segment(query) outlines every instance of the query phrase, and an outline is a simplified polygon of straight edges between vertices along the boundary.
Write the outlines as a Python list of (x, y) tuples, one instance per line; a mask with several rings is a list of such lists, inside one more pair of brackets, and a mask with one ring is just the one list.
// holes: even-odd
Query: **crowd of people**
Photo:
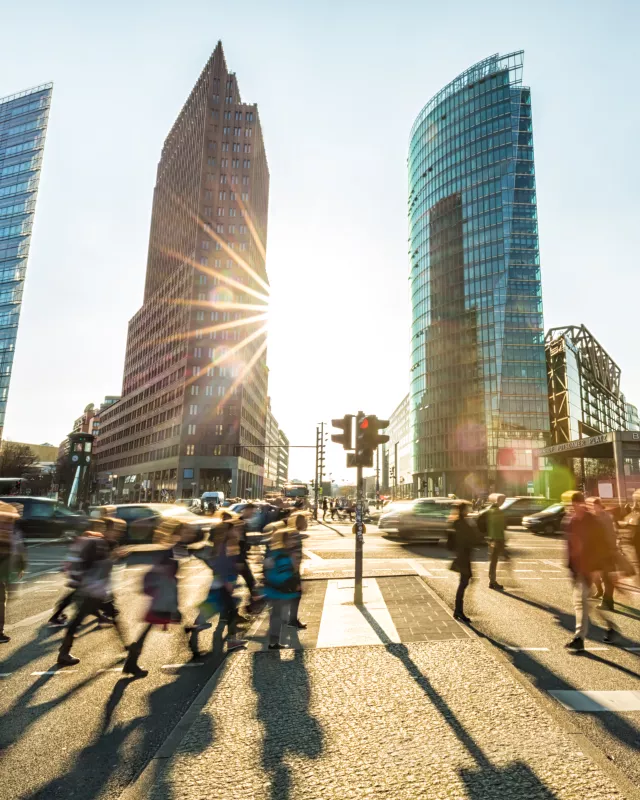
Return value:
[[(192, 527), (169, 518), (155, 531), (154, 540), (158, 550), (153, 555), (153, 564), (145, 574), (141, 589), (146, 598), (140, 634), (129, 638), (114, 596), (113, 569), (117, 562), (128, 557), (133, 549), (122, 543), (126, 527), (122, 520), (108, 516), (91, 518), (88, 529), (73, 541), (63, 567), (66, 577), (66, 589), (56, 604), (48, 625), (66, 629), (57, 656), (58, 665), (65, 668), (80, 662), (71, 652), (77, 631), (88, 616), (94, 616), (101, 625), (111, 627), (127, 654), (122, 673), (140, 678), (149, 674), (138, 664), (147, 637), (154, 627), (182, 626), (194, 658), (200, 659), (199, 632), (212, 627), (211, 618), (218, 614), (221, 634), (226, 628), (226, 649), (230, 651), (247, 645), (239, 633), (268, 603), (270, 607), (269, 650), (286, 648), (282, 641), (283, 626), (305, 629), (298, 612), (302, 586), (300, 568), (302, 557), (302, 535), (307, 526), (308, 511), (282, 509), (281, 518), (267, 524), (260, 539), (264, 549), (261, 580), (257, 579), (248, 561), (249, 547), (248, 533), (255, 530), (254, 520), (260, 512), (258, 505), (248, 504), (239, 515), (219, 508), (208, 546), (190, 549), (194, 536)], [(19, 530), (19, 513), (13, 505), (0, 504), (0, 643), (11, 641), (3, 631), (8, 584), (26, 569), (26, 554)], [(210, 587), (194, 621), (184, 626), (180, 610), (179, 577), (181, 565), (189, 556), (201, 559), (211, 571)], [(241, 578), (247, 592), (237, 592)]]
[[(563, 522), (567, 548), (567, 564), (573, 580), (573, 602), (576, 617), (575, 634), (566, 647), (573, 651), (582, 652), (589, 625), (590, 599), (601, 601), (593, 609), (606, 630), (604, 641), (615, 645), (619, 635), (614, 619), (614, 592), (619, 576), (629, 577), (635, 573), (635, 569), (619, 547), (616, 522), (599, 497), (586, 498), (581, 491), (573, 491), (563, 498), (568, 507)], [(484, 536), (468, 518), (470, 504), (463, 501), (457, 505), (452, 524), (453, 534), (450, 546), (456, 553), (451, 569), (459, 573), (459, 582), (455, 601), (454, 618), (469, 624), (472, 620), (464, 613), (464, 595), (472, 577), (472, 553)], [(504, 495), (494, 494), (489, 497), (490, 506), (486, 514), (486, 536), (490, 550), (489, 567), (489, 589), (502, 592), (504, 588), (497, 580), (497, 567), (500, 559), (510, 559), (506, 550), (505, 519), (501, 506), (505, 499)], [(627, 511), (638, 524), (632, 524), (631, 542), (637, 554), (640, 569), (640, 504), (637, 500)]]

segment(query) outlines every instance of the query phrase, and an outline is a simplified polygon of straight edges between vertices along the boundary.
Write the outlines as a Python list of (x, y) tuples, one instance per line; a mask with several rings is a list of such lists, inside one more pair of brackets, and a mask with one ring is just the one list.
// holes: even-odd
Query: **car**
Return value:
[(532, 515), (523, 517), (522, 524), (527, 530), (537, 533), (554, 534), (562, 529), (562, 522), (566, 512), (566, 507), (561, 503), (555, 503)]
[(0, 497), (1, 502), (13, 504), (18, 504), (22, 506), (22, 516), (20, 526), (22, 534), (25, 539), (34, 538), (69, 539), (73, 538), (87, 528), (88, 522), (87, 516), (77, 511), (72, 510), (57, 501), (49, 498), (26, 496), (6, 496)]
[(385, 508), (378, 522), (378, 528), (390, 538), (436, 542), (442, 539), (446, 539), (451, 528), (450, 518), (453, 510), (461, 502), (454, 499), (435, 497), (429, 497), (408, 501), (395, 502)]
[[(500, 507), (504, 513), (505, 521), (505, 526), (518, 526), (522, 525), (523, 517), (533, 515), (545, 509), (550, 503), (549, 499), (541, 496), (516, 496), (506, 498)], [(482, 531), (484, 527), (481, 518), (487, 514), (491, 506), (488, 505), (479, 512), (469, 516), (476, 519), (479, 527)]]
[(170, 518), (193, 527), (194, 537), (194, 542), (205, 542), (209, 537), (213, 520), (195, 514), (183, 506), (176, 504), (146, 503), (137, 503), (98, 507), (92, 511), (92, 516), (103, 516), (105, 512), (109, 515), (123, 520), (127, 524), (123, 543), (132, 544), (152, 543), (155, 530), (164, 521)]

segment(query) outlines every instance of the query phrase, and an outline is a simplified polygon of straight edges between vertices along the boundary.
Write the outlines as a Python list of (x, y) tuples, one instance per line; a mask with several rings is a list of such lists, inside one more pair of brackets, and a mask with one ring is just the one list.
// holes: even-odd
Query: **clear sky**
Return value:
[[(1, 13), (0, 97), (53, 79), (55, 86), (5, 430), (8, 439), (59, 443), (86, 404), (120, 392), (128, 318), (141, 306), (155, 172), (163, 140), (218, 39), (222, 39), (229, 67), (237, 73), (243, 100), (259, 104), (271, 176), (270, 216), (267, 263), (272, 289), (268, 362), (273, 411), (293, 444), (313, 444), (317, 422), (360, 410), (387, 417), (408, 390), (410, 306), (408, 293), (406, 156), (409, 131), (417, 113), (434, 93), (473, 63), (493, 53), (525, 49), (524, 83), (532, 87), (532, 96), (545, 326), (585, 323), (621, 366), (627, 399), (640, 403), (637, 308), (640, 240), (638, 133), (640, 126), (637, 51), (640, 2), (561, 0), (531, 3), (410, 0), (266, 1), (142, 0), (96, 4), (78, 0), (32, 0), (28, 4), (4, 3)], [(313, 451), (293, 450), (291, 476), (313, 477)], [(328, 472), (337, 480), (350, 477), (337, 446), (329, 452)]]

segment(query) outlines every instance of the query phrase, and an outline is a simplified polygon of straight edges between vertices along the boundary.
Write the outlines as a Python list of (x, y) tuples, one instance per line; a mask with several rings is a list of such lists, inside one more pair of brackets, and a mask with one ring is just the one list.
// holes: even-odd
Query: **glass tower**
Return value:
[(0, 440), (2, 435), (26, 270), (52, 91), (52, 84), (46, 84), (17, 94), (0, 99)]
[(416, 490), (423, 495), (454, 493), (467, 497), (492, 491), (526, 492), (532, 477), (532, 449), (544, 446), (549, 430), (535, 185), (530, 90), (522, 85), (523, 51), (501, 56), (496, 54), (472, 66), (434, 96), (421, 111), (412, 128), (408, 160), (409, 192), (408, 200), (412, 321), (411, 400)]

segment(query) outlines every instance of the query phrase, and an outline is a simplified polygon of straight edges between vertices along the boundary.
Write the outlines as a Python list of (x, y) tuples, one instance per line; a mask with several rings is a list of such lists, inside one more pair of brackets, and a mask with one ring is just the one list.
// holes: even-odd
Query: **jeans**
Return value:
[[(75, 633), (87, 615), (97, 615), (105, 601), (104, 600), (91, 597), (84, 597), (81, 601), (75, 616), (70, 623), (67, 629), (60, 648), (60, 654), (68, 654), (72, 646)], [(125, 637), (117, 617), (115, 619), (115, 628), (123, 644), (125, 644)]]
[(497, 583), (496, 576), (498, 560), (501, 555), (504, 555), (505, 549), (505, 540), (493, 540), (492, 543), (490, 564), (489, 567), (489, 579), (490, 583)]
[(271, 606), (271, 611), (269, 627), (269, 635), (270, 643), (274, 644), (279, 642), (283, 624), (289, 620), (290, 614), (290, 607), (291, 601), (288, 599), (274, 599), (270, 600)]
[(471, 578), (471, 574), (467, 572), (461, 572), (459, 576), (459, 583), (455, 599), (455, 613), (462, 614), (464, 613), (463, 608), (464, 593), (469, 584)]
[[(588, 631), (589, 625), (589, 605), (591, 585), (591, 580), (583, 576), (576, 576), (574, 584), (573, 597), (576, 619), (575, 636), (585, 640)], [(596, 608), (594, 610), (599, 619), (607, 629), (613, 629), (614, 627), (611, 615), (605, 610)]]

